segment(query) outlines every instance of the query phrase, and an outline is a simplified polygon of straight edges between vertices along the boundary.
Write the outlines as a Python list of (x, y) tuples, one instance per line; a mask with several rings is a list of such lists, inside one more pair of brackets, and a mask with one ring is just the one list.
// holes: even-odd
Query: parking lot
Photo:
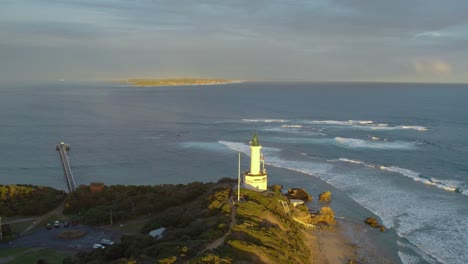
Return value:
[[(120, 234), (99, 228), (96, 228), (79, 224), (75, 226), (65, 227), (64, 228), (63, 223), (57, 228), (53, 228), (49, 230), (45, 227), (38, 230), (30, 234), (18, 238), (7, 243), (0, 243), (0, 249), (23, 247), (30, 248), (43, 247), (61, 250), (87, 251), (92, 249), (93, 245), (96, 243), (100, 243), (101, 239), (109, 239), (113, 241), (119, 241)], [(58, 238), (58, 234), (64, 230), (80, 230), (86, 234), (82, 237), (73, 239), (64, 239)]]

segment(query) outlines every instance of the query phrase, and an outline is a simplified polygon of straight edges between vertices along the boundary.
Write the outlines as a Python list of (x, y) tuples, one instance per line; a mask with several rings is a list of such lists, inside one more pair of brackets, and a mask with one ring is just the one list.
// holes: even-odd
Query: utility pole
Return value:
[(0, 241), (1, 240), (3, 240), (2, 227), (2, 221), (1, 220), (2, 220), (0, 216)]
[(112, 210), (111, 208), (110, 213), (110, 223), (112, 226), (113, 223)]
[(240, 199), (240, 165), (241, 159), (240, 161), (241, 155), (240, 151), (238, 154), (238, 191), (237, 195), (238, 193), (237, 197), (238, 195), (237, 200), (239, 203)]

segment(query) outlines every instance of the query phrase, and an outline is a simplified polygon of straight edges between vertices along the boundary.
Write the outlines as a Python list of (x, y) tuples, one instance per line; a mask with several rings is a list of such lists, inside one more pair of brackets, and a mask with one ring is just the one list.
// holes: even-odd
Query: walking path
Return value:
[(230, 232), (231, 229), (235, 226), (237, 222), (236, 219), (237, 207), (232, 201), (232, 196), (229, 200), (229, 202), (231, 205), (231, 220), (229, 228), (229, 231), (221, 237), (209, 244), (200, 254), (208, 250), (212, 250), (218, 247), (224, 243), (227, 236)]

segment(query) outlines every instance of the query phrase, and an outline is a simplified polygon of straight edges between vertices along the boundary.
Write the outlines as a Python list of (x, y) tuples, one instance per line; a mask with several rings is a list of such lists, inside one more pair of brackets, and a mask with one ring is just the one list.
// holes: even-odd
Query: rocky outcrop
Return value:
[(273, 185), (269, 186), (269, 189), (274, 192), (278, 192), (281, 193), (281, 191), (283, 187), (284, 186), (278, 185)]
[(379, 221), (378, 220), (372, 217), (369, 217), (365, 219), (364, 222), (368, 225), (374, 228), (378, 228), (381, 232), (383, 232), (385, 231), (385, 227), (377, 222)]
[(314, 224), (321, 224), (327, 226), (331, 226), (336, 224), (336, 221), (334, 215), (334, 211), (329, 207), (322, 207), (319, 213), (311, 216), (311, 223)]
[(329, 202), (331, 201), (332, 193), (329, 191), (328, 191), (321, 193), (319, 196), (319, 202)]
[(305, 191), (304, 189), (298, 188), (291, 188), (293, 189), (288, 189), (288, 193), (284, 196), (286, 196), (290, 199), (298, 199), (308, 202), (312, 201), (312, 196)]

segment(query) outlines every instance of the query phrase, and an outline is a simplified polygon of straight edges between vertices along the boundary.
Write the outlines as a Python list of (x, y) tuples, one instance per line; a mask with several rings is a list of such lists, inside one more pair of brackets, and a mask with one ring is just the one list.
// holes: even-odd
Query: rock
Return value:
[(282, 193), (281, 192), (281, 191), (283, 187), (284, 186), (278, 185), (272, 185), (269, 187), (271, 191), (276, 192)]
[(385, 227), (382, 225), (378, 223), (377, 219), (376, 219), (372, 217), (369, 217), (365, 219), (364, 222), (368, 225), (374, 228), (378, 228), (381, 232), (384, 232), (385, 231)]
[(330, 226), (331, 226), (337, 223), (336, 222), (334, 215), (334, 211), (329, 207), (322, 207), (320, 210), (319, 214), (315, 215), (311, 217), (311, 223), (314, 224), (324, 224)]
[(369, 217), (365, 219), (364, 222), (374, 228), (378, 228), (380, 226), (378, 222), (375, 218), (371, 217)]
[(292, 189), (288, 189), (288, 193), (285, 195), (290, 199), (298, 199), (308, 202), (312, 201), (312, 196), (307, 193), (304, 189), (298, 188), (294, 188)]
[(319, 196), (319, 202), (330, 202), (331, 200), (332, 193), (329, 191), (328, 191), (321, 193)]

